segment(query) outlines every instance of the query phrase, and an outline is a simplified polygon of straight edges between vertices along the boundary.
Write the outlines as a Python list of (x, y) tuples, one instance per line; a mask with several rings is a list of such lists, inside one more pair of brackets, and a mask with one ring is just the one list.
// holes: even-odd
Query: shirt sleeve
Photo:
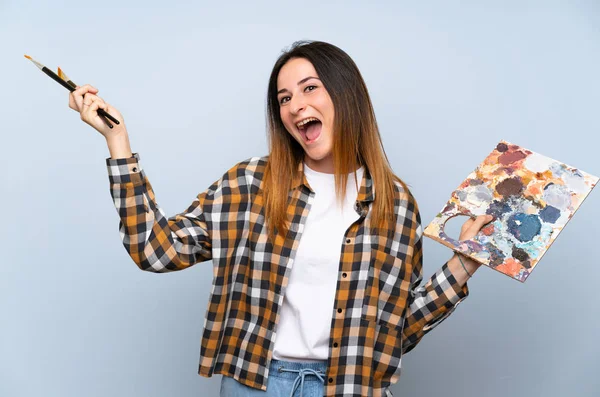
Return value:
[(120, 218), (119, 229), (122, 241), (128, 253), (141, 270), (153, 272), (167, 272), (185, 269), (199, 262), (211, 259), (211, 240), (208, 226), (204, 216), (203, 204), (207, 197), (216, 186), (218, 181), (205, 192), (200, 194), (186, 210), (167, 219), (163, 211), (156, 202), (152, 187), (141, 166), (139, 154), (135, 153), (130, 158), (106, 159), (109, 177), (111, 195)]
[(445, 320), (468, 295), (469, 291), (466, 283), (461, 288), (450, 270), (447, 262), (431, 277), (425, 285), (419, 286), (423, 278), (422, 263), (422, 234), (423, 234), (419, 212), (415, 210), (417, 230), (413, 244), (414, 250), (411, 258), (412, 266), (411, 284), (402, 338), (402, 352), (406, 353), (413, 349), (419, 342), (423, 336)]

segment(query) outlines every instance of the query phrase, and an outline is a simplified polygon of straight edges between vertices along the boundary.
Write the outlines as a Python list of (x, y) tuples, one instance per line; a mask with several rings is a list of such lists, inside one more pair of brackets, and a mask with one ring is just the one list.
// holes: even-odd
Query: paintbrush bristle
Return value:
[(58, 73), (57, 73), (59, 77), (66, 81), (69, 81), (70, 79), (59, 66), (58, 69)]
[(72, 87), (75, 88), (77, 87), (76, 84), (72, 81), (70, 79), (59, 66), (58, 69), (58, 76), (65, 81)]
[(44, 67), (45, 66), (40, 63), (36, 61), (31, 57), (27, 55), (24, 56), (31, 61), (41, 70), (43, 70)]

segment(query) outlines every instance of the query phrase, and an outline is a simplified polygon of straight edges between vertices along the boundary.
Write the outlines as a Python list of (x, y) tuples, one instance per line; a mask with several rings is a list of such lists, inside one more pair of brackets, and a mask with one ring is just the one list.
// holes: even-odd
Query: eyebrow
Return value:
[[(311, 79), (315, 79), (320, 80), (318, 77), (310, 76), (304, 78), (297, 83), (297, 85), (300, 85), (307, 81)], [(285, 92), (289, 92), (285, 87), (277, 92), (278, 95)]]

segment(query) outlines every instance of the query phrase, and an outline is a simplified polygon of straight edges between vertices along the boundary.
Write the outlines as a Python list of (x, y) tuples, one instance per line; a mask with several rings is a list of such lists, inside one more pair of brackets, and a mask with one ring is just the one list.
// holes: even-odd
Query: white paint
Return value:
[(526, 168), (534, 172), (543, 172), (548, 170), (551, 164), (555, 163), (556, 161), (552, 159), (537, 153), (533, 153), (527, 157), (524, 164)]

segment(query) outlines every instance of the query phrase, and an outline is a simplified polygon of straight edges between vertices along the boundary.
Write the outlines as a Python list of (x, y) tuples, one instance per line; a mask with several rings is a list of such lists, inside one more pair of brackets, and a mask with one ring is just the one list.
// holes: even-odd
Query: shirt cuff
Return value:
[(115, 184), (132, 183), (137, 186), (143, 182), (143, 173), (140, 161), (140, 157), (138, 153), (133, 153), (131, 157), (127, 158), (119, 158), (117, 159), (107, 158), (106, 162), (110, 183)]
[(440, 271), (440, 273), (443, 273), (448, 282), (452, 286), (452, 290), (454, 295), (450, 300), (452, 304), (457, 305), (469, 295), (469, 289), (466, 281), (462, 288), (458, 283), (451, 271), (450, 271), (448, 262), (446, 262)]
[(448, 309), (429, 323), (425, 325), (424, 330), (426, 332), (434, 328), (448, 317), (469, 294), (469, 289), (466, 282), (462, 287), (460, 286), (450, 270), (447, 261), (433, 278), (434, 282), (434, 289), (442, 292), (447, 300), (444, 304)]

